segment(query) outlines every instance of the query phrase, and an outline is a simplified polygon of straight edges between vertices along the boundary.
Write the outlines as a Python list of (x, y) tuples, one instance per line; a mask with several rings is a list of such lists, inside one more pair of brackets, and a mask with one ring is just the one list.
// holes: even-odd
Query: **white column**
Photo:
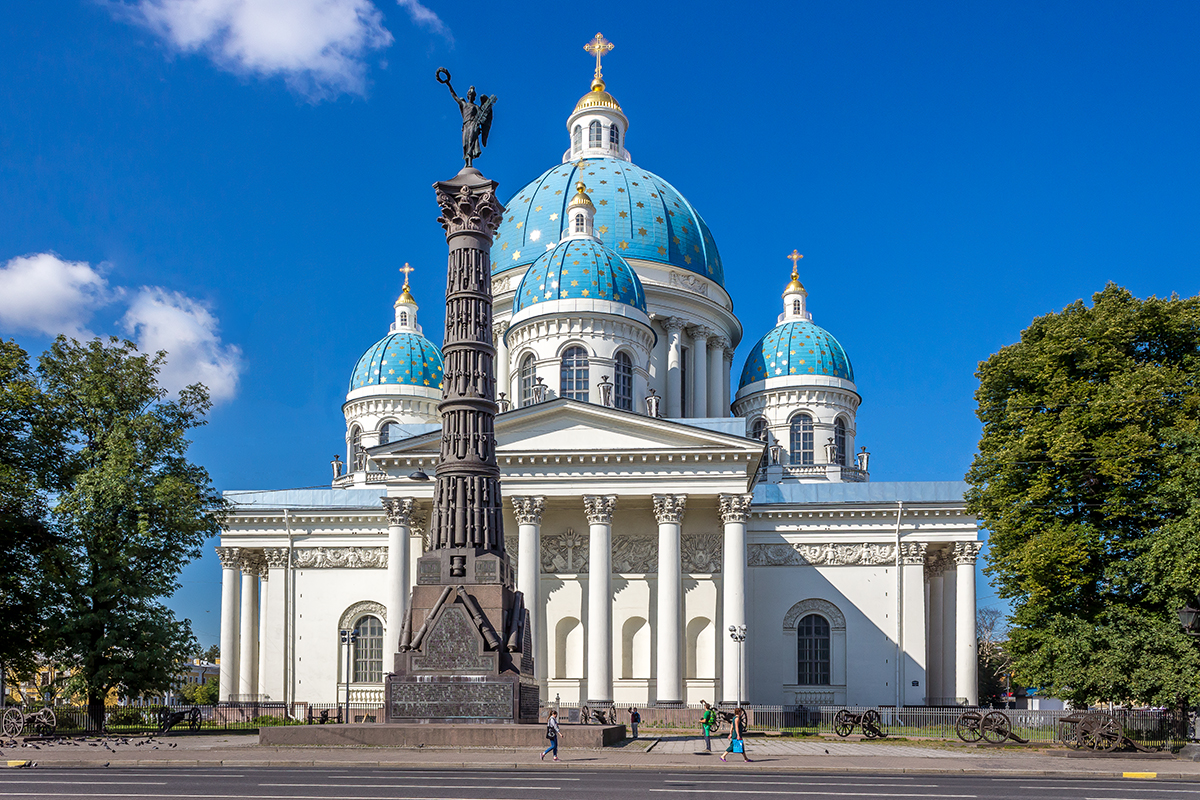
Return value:
[(515, 401), (510, 383), (510, 369), (508, 348), (505, 339), (505, 334), (509, 326), (507, 322), (493, 322), (493, 331), (495, 339), (496, 354), (495, 358), (496, 378), (497, 385), (495, 389), (497, 400), (500, 392), (506, 393), (506, 397), (513, 405), (509, 407), (515, 407)]
[[(752, 494), (723, 495), (719, 497), (721, 515), (724, 526), (722, 572), (722, 626), (717, 635), (722, 639), (722, 666), (721, 701), (727, 703), (744, 703), (749, 696), (747, 667), (745, 655), (746, 643), (740, 645), (729, 636), (729, 626), (746, 626), (746, 606), (745, 591), (747, 570), (746, 531)], [(738, 687), (740, 682), (740, 698)]]
[[(540, 644), (542, 615), (543, 609), (540, 597), (540, 528), (541, 516), (544, 509), (544, 497), (515, 496), (509, 498), (518, 524), (518, 564), (517, 589), (522, 593), (528, 614), (535, 654), (542, 652)], [(535, 658), (534, 675), (539, 678), (543, 677), (545, 666), (540, 658)]]
[(904, 705), (922, 706), (928, 690), (928, 680), (926, 656), (926, 636), (924, 567), (927, 545), (923, 543), (905, 543), (901, 545), (902, 565), (901, 586), (902, 592), (901, 641), (902, 665), (902, 701)]
[(956, 674), (956, 696), (966, 698), (968, 705), (974, 706), (978, 705), (975, 570), (976, 559), (982, 545), (977, 542), (956, 542), (954, 552), (954, 558), (956, 566)]
[(658, 524), (657, 645), (656, 703), (661, 704), (679, 704), (684, 702), (682, 671), (682, 641), (683, 635), (681, 569), (681, 528), (687, 495), (653, 495), (654, 510)]
[(691, 416), (697, 418), (704, 418), (709, 415), (708, 402), (709, 380), (707, 372), (708, 360), (708, 338), (714, 333), (710, 329), (703, 327), (692, 328), (693, 346), (694, 375), (693, 380), (693, 410)]
[(268, 601), (269, 569), (265, 559), (259, 561), (257, 575), (259, 579), (257, 588), (259, 593), (259, 619), (257, 629), (256, 651), (257, 655), (254, 666), (254, 675), (255, 693), (261, 697), (265, 695), (264, 683), (265, 671), (263, 667), (264, 651), (263, 640), (267, 633), (269, 621), (268, 615), (270, 605)]
[(927, 705), (943, 702), (936, 699), (946, 697), (942, 679), (943, 599), (943, 578), (941, 572), (940, 559), (932, 554), (927, 560), (926, 572), (928, 576), (929, 596), (927, 655), (928, 671), (926, 699)]
[(732, 377), (731, 373), (734, 355), (734, 348), (726, 346), (723, 354), (724, 364), (721, 383), (723, 394), (722, 408), (725, 409), (724, 417), (730, 415), (731, 395), (732, 390), (731, 385)]
[(666, 409), (665, 414), (666, 418), (679, 419), (682, 414), (682, 401), (683, 397), (681, 355), (681, 335), (684, 324), (684, 319), (677, 317), (668, 317), (665, 321), (668, 339), (666, 398)]
[(219, 697), (220, 701), (228, 701), (238, 693), (239, 641), (238, 613), (239, 597), (238, 571), (240, 564), (240, 552), (238, 548), (228, 547), (217, 547), (216, 551), (222, 566), (222, 585), (220, 651), (220, 688)]
[(286, 684), (286, 660), (287, 646), (285, 621), (287, 612), (286, 593), (286, 571), (289, 549), (281, 548), (265, 548), (264, 553), (267, 575), (264, 581), (263, 622), (260, 632), (260, 692), (273, 701), (279, 702), (285, 700)]
[(585, 511), (589, 522), (589, 554), (587, 636), (587, 699), (589, 704), (611, 704), (613, 700), (613, 686), (611, 558), (612, 518), (617, 499), (614, 495), (601, 496), (584, 496)]
[(952, 557), (944, 554), (942, 578), (943, 588), (942, 638), (941, 642), (942, 654), (942, 673), (941, 680), (943, 695), (951, 703), (957, 698), (955, 673), (956, 661), (955, 643), (956, 639), (956, 575)]
[(258, 551), (241, 550), (241, 578), (240, 645), (238, 694), (248, 696), (257, 694), (256, 672), (258, 656), (258, 563), (262, 556)]
[(723, 337), (714, 335), (709, 341), (708, 354), (709, 358), (708, 377), (708, 414), (713, 417), (728, 417), (730, 412), (724, 401), (726, 377), (723, 371), (724, 359), (724, 350), (729, 341)]
[(410, 536), (416, 500), (410, 498), (388, 497), (382, 499), (388, 521), (388, 555), (387, 578), (384, 601), (387, 613), (383, 652), (385, 672), (392, 672), (394, 655), (398, 652), (400, 632), (406, 618), (411, 587), (410, 582)]

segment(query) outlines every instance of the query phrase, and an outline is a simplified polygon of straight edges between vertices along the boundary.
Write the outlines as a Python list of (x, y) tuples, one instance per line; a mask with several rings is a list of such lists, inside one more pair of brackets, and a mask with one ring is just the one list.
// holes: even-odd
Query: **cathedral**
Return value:
[[(593, 83), (566, 117), (566, 152), (508, 200), (491, 252), (497, 383), (496, 450), (501, 473), (507, 553), (528, 608), (542, 701), (649, 706), (717, 701), (778, 705), (939, 705), (976, 703), (975, 562), (980, 548), (976, 518), (965, 511), (961, 482), (871, 482), (867, 449), (857, 444), (858, 391), (850, 358), (832, 333), (819, 326), (821, 300), (810, 303), (793, 250), (791, 276), (749, 302), (779, 304), (778, 324), (758, 337), (741, 369), (734, 371), (734, 349), (745, 335), (724, 285), (724, 269), (713, 232), (695, 208), (667, 180), (633, 163), (627, 145), (628, 118), (602, 78), (599, 56), (607, 44), (598, 34)], [(222, 566), (220, 693), (222, 700), (381, 703), (428, 529), (441, 436), (441, 347), (424, 333), (406, 274), (390, 328), (352, 367), (345, 403), (345, 461), (336, 458), (329, 489), (226, 492), (232, 508), (217, 550)]]

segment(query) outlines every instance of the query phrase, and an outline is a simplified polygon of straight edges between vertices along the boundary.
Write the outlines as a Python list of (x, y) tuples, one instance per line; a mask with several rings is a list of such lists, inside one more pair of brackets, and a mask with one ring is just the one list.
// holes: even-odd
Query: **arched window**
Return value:
[(798, 658), (798, 673), (797, 684), (803, 686), (831, 685), (831, 639), (829, 622), (822, 616), (815, 614), (808, 614), (797, 624)]
[(603, 127), (599, 121), (592, 121), (589, 126), (589, 147), (598, 148), (603, 146)]
[(535, 360), (533, 355), (528, 355), (522, 360), (519, 372), (519, 400), (521, 408), (533, 404), (533, 388), (536, 382)]
[(768, 440), (768, 425), (765, 418), (759, 417), (752, 422), (750, 437), (757, 440), (765, 442)]
[(574, 151), (579, 151), (582, 147), (582, 128), (579, 124), (574, 127), (572, 138), (572, 146)]
[(383, 626), (380, 620), (373, 616), (365, 616), (358, 621), (354, 629), (357, 638), (354, 645), (353, 662), (353, 683), (381, 683), (383, 679)]
[(801, 301), (798, 299), (794, 299), (792, 305), (792, 313), (797, 316), (801, 314)]
[(814, 433), (812, 417), (807, 414), (800, 414), (792, 419), (790, 427), (790, 459), (792, 464), (799, 465), (814, 465)]
[(585, 216), (582, 212), (574, 216), (574, 232), (579, 233), (585, 233)]
[(609, 139), (612, 150), (619, 150), (620, 146), (620, 131), (617, 125), (613, 124), (609, 129)]
[(401, 311), (399, 315), (399, 324), (402, 326), (407, 326), (408, 322), (408, 315), (406, 311)]
[(586, 350), (580, 346), (572, 346), (565, 351), (562, 358), (560, 377), (560, 397), (586, 402), (589, 400), (589, 368)]
[(348, 464), (347, 468), (348, 472), (363, 469), (365, 462), (365, 450), (362, 445), (362, 436), (361, 429), (354, 425), (350, 432), (350, 444), (348, 456)]
[(836, 453), (835, 462), (841, 466), (847, 466), (846, 431), (846, 427), (844, 421), (840, 418), (835, 421), (834, 432), (834, 440), (836, 448)]
[(628, 411), (633, 411), (633, 366), (630, 357), (624, 352), (618, 352), (614, 361), (614, 407)]
[(403, 437), (401, 429), (399, 424), (395, 422), (387, 422), (380, 428), (380, 444), (385, 444), (398, 441)]

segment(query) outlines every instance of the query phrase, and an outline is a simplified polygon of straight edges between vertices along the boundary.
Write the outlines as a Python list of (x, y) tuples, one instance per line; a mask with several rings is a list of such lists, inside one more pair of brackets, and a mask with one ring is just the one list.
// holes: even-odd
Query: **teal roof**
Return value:
[(590, 239), (572, 239), (560, 243), (537, 258), (527, 271), (518, 287), (514, 301), (513, 313), (531, 306), (556, 300), (581, 298), (607, 300), (632, 306), (645, 313), (646, 302), (642, 284), (633, 270), (624, 259), (601, 244)]
[(420, 334), (412, 331), (403, 331), (386, 336), (370, 347), (361, 357), (355, 367), (350, 382), (350, 391), (367, 386), (402, 384), (440, 388), (442, 383), (443, 365), (441, 352), (434, 344)]
[(739, 383), (739, 389), (757, 381), (792, 375), (824, 375), (854, 381), (853, 369), (844, 349), (831, 334), (807, 320), (793, 320), (776, 326), (754, 345), (743, 369)]
[(586, 161), (556, 165), (523, 188), (507, 203), (505, 217), (496, 234), (492, 251), (493, 273), (497, 274), (533, 263), (540, 256), (557, 244), (566, 223), (566, 205), (575, 194), (575, 182), (584, 181), (595, 208), (594, 233), (608, 248), (625, 257), (670, 264), (708, 278), (723, 286), (724, 274), (716, 244), (705, 222), (680, 193), (663, 179), (630, 163), (610, 158), (593, 158)]

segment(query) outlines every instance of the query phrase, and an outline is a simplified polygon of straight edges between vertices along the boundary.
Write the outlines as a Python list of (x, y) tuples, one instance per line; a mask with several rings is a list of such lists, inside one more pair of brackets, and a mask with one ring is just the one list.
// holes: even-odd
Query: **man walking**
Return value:
[(638, 739), (638, 726), (641, 720), (641, 716), (636, 707), (631, 707), (629, 712), (630, 716), (630, 724), (632, 731), (632, 739)]
[(717, 721), (715, 712), (712, 708), (706, 701), (701, 701), (704, 709), (701, 721), (703, 733), (705, 741), (705, 749), (706, 753), (711, 753), (711, 735)]

